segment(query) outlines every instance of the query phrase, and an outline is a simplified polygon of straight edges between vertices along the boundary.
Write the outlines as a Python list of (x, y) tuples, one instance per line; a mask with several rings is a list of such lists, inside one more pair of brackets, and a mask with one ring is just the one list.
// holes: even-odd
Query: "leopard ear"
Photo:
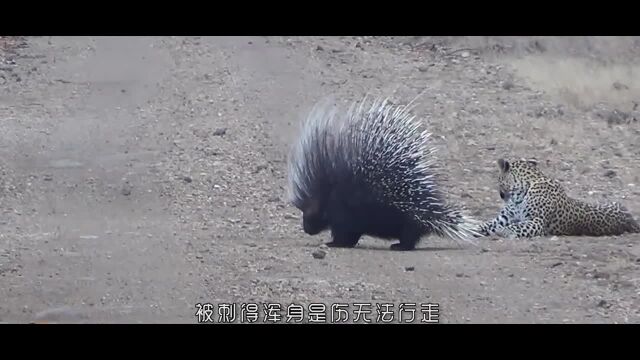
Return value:
[(502, 172), (506, 172), (508, 171), (510, 167), (510, 163), (508, 161), (501, 158), (497, 161), (499, 167)]
[(537, 160), (533, 159), (527, 159), (526, 162), (535, 167), (537, 167), (538, 163)]

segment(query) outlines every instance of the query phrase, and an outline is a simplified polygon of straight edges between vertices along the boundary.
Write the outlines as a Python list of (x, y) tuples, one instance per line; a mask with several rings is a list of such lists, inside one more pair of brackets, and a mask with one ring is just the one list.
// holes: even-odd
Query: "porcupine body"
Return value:
[(327, 245), (333, 247), (354, 247), (363, 235), (400, 241), (390, 246), (392, 250), (413, 250), (423, 236), (430, 234), (461, 240), (470, 240), (473, 236), (474, 222), (445, 201), (433, 147), (430, 142), (430, 132), (420, 129), (422, 124), (411, 112), (412, 106), (395, 106), (385, 99), (375, 98), (368, 106), (366, 96), (362, 101), (353, 103), (347, 111), (340, 112), (336, 107), (319, 103), (312, 111), (303, 125), (301, 133), (290, 154), (288, 166), (290, 200), (303, 214), (303, 227), (305, 234), (314, 235), (330, 229), (332, 240)]

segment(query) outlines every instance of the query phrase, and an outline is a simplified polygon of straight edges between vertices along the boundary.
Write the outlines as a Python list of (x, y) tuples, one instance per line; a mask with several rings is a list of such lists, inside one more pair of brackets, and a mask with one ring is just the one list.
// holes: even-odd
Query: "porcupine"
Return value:
[(477, 221), (465, 215), (456, 207), (445, 201), (432, 144), (428, 130), (420, 130), (421, 122), (412, 114), (413, 102), (405, 106), (394, 105), (387, 99), (375, 98), (370, 107), (366, 107), (367, 95), (363, 100), (354, 102), (346, 112), (340, 112), (335, 108), (318, 102), (304, 122), (300, 134), (288, 157), (289, 201), (303, 213), (303, 231), (311, 236), (330, 229), (332, 241), (325, 245), (332, 247), (355, 247), (363, 235), (389, 240), (400, 240), (390, 246), (390, 250), (412, 250), (425, 235), (433, 234), (443, 237), (472, 242)]

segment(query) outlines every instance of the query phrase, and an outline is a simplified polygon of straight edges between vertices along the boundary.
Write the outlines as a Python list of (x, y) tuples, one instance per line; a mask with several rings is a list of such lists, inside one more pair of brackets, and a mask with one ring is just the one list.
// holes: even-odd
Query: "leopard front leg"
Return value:
[(507, 204), (506, 206), (502, 208), (498, 215), (493, 219), (479, 226), (479, 229), (476, 231), (482, 236), (488, 236), (496, 234), (499, 229), (504, 228), (514, 223), (515, 219), (516, 220), (514, 208), (511, 204)]
[(522, 221), (523, 222), (513, 223), (501, 228), (497, 229), (495, 233), (501, 237), (510, 238), (530, 238), (542, 236), (546, 235), (545, 229), (544, 222), (542, 218), (534, 218), (534, 219)]

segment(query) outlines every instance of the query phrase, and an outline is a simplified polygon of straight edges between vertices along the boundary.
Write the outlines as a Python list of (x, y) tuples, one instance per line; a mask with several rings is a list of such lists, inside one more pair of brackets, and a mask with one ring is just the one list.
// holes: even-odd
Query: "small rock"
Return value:
[(481, 248), (481, 253), (485, 253), (491, 251), (487, 248)]
[(624, 90), (629, 90), (629, 87), (626, 85), (622, 83), (618, 82), (614, 82), (612, 85), (612, 86), (614, 89), (619, 91)]
[(460, 278), (463, 277), (464, 277), (464, 273), (456, 273), (455, 276)]
[(277, 196), (271, 196), (266, 200), (269, 202), (277, 202), (281, 199)]
[(321, 249), (327, 251), (328, 251), (329, 247), (325, 244), (321, 244), (319, 247), (319, 249)]
[(593, 274), (593, 278), (598, 279), (608, 279), (610, 278), (610, 274), (605, 272), (603, 272), (596, 270)]
[(131, 185), (127, 184), (126, 184), (122, 187), (121, 192), (121, 194), (125, 196), (127, 196), (131, 195), (132, 190)]
[(611, 303), (603, 299), (604, 300), (600, 300), (597, 305), (599, 307), (605, 308), (609, 308), (611, 307)]
[(470, 56), (470, 53), (468, 51), (465, 51), (461, 52), (460, 56), (463, 58), (466, 58)]
[(298, 220), (299, 218), (298, 216), (290, 214), (285, 214), (284, 217), (285, 219), (290, 220)]
[(615, 171), (613, 170), (609, 170), (604, 173), (604, 175), (605, 177), (612, 178), (616, 176), (617, 175)]
[(216, 129), (212, 134), (214, 136), (222, 136), (226, 134), (227, 130), (227, 128), (218, 128), (220, 129)]
[(618, 125), (627, 123), (630, 116), (628, 113), (623, 112), (616, 109), (617, 110), (603, 112), (600, 116), (606, 119), (607, 123), (610, 125)]
[(318, 259), (323, 259), (326, 257), (327, 253), (328, 252), (324, 249), (321, 248), (317, 249), (312, 253), (313, 258)]
[(417, 68), (419, 72), (427, 72), (429, 68), (429, 66), (420, 66)]
[(43, 180), (46, 181), (52, 181), (53, 179), (52, 175), (48, 174), (47, 174), (43, 176)]
[(318, 45), (316, 48), (316, 51), (324, 51), (324, 48), (322, 46)]
[(505, 90), (511, 90), (515, 86), (513, 82), (508, 80), (502, 83), (502, 88)]
[(559, 167), (561, 171), (570, 171), (572, 169), (571, 164), (570, 164), (566, 162), (562, 162)]
[(558, 236), (552, 236), (550, 239), (550, 241), (557, 241), (559, 240)]
[(553, 264), (552, 263), (551, 267), (554, 268), (558, 266), (564, 265), (563, 264), (563, 262), (557, 262)]
[(405, 266), (405, 271), (410, 272), (415, 270), (415, 267), (413, 266), (407, 266), (406, 268)]
[(191, 177), (187, 176), (183, 176), (182, 179), (183, 181), (187, 183), (191, 183), (193, 181)]

